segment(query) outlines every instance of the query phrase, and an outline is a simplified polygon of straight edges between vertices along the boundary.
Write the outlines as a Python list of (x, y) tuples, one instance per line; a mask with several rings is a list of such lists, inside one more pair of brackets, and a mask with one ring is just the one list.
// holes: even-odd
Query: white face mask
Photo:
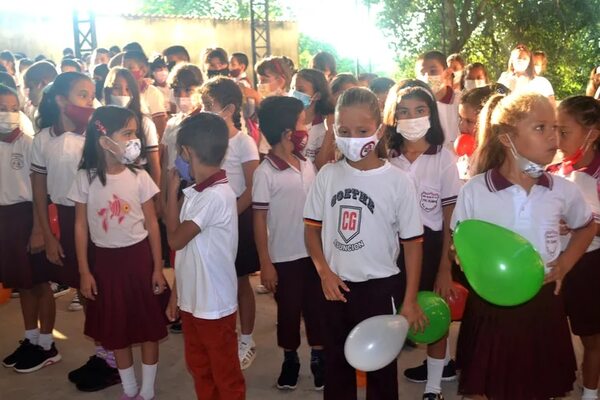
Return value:
[(273, 96), (282, 95), (282, 93), (281, 89), (271, 90), (270, 85), (269, 83), (259, 83), (257, 86), (257, 90), (261, 96), (262, 97), (264, 98)]
[(338, 135), (337, 130), (334, 126), (335, 141), (338, 148), (347, 159), (354, 162), (357, 162), (361, 160), (374, 150), (380, 139), (379, 139), (378, 135), (381, 125), (372, 136), (363, 138), (342, 137)]
[(425, 136), (428, 131), (430, 127), (430, 119), (429, 115), (428, 116), (410, 119), (401, 119), (397, 121), (396, 126), (396, 132), (400, 134), (404, 138), (409, 141), (414, 142), (418, 141)]
[(541, 75), (542, 71), (542, 66), (540, 65), (536, 65), (535, 64), (534, 69), (536, 75)]
[(463, 71), (461, 70), (459, 71), (454, 71), (453, 74), (453, 84), (456, 85), (460, 84), (463, 73)]
[(434, 94), (438, 93), (439, 92), (446, 86), (441, 75), (427, 75), (423, 77), (423, 81), (428, 84)]
[(509, 135), (506, 135), (510, 143), (511, 147), (511, 152), (513, 156), (517, 162), (519, 169), (530, 177), (535, 179), (540, 177), (544, 172), (544, 166), (533, 162), (524, 157), (518, 153)]
[(0, 134), (5, 134), (13, 132), (15, 129), (19, 128), (20, 124), (20, 116), (19, 112), (0, 112)]
[(486, 81), (484, 80), (474, 80), (466, 79), (464, 85), (464, 89), (467, 90), (473, 89), (486, 86)]
[(167, 80), (168, 74), (168, 70), (161, 70), (154, 73), (154, 77), (157, 83), (162, 84)]
[(141, 153), (141, 139), (133, 139), (123, 143), (119, 143), (113, 140), (109, 137), (106, 138), (118, 146), (120, 151), (114, 151), (110, 149), (108, 150), (114, 154), (117, 159), (123, 164), (127, 165), (132, 164), (138, 159)]
[(521, 73), (526, 71), (529, 65), (530, 61), (529, 59), (518, 59), (514, 61), (513, 62), (513, 68), (515, 72)]
[(131, 100), (131, 96), (121, 96), (111, 95), (111, 104), (126, 108), (129, 104)]
[(189, 97), (177, 97), (176, 96), (175, 101), (180, 111), (184, 113), (184, 114), (188, 114), (192, 109), (193, 108), (191, 98)]

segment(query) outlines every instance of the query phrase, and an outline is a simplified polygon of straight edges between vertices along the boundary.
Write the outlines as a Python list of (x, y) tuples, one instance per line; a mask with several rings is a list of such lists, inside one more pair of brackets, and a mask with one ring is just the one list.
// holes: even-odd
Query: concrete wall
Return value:
[[(98, 15), (96, 19), (96, 29), (98, 46), (107, 48), (115, 44), (121, 46), (129, 42), (136, 41), (140, 42), (149, 56), (175, 44), (182, 45), (187, 48), (194, 63), (199, 63), (204, 48), (217, 46), (222, 47), (229, 52), (242, 51), (251, 58), (251, 37), (250, 22), (246, 20), (219, 20), (199, 18), (171, 17), (157, 17), (129, 15), (116, 16)], [(3, 11), (0, 14), (0, 49), (9, 49), (13, 51), (21, 51), (32, 57), (41, 53), (59, 62), (62, 56), (62, 48), (74, 46), (74, 39), (71, 14), (67, 13), (61, 16), (29, 15)], [(271, 22), (272, 55), (285, 55), (298, 62), (298, 30), (296, 22)]]

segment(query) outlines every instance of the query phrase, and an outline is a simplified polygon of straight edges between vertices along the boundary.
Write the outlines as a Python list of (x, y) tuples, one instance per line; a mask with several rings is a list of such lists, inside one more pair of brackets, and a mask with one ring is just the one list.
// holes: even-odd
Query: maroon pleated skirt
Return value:
[(153, 263), (149, 241), (146, 239), (132, 246), (121, 248), (105, 248), (95, 247), (93, 252), (94, 264), (91, 270), (97, 285), (98, 293), (93, 301), (88, 301), (84, 333), (100, 343), (108, 350), (122, 349), (138, 343), (159, 341), (167, 336), (165, 309), (170, 293), (168, 289), (160, 295), (154, 295), (152, 284)]
[(63, 266), (57, 268), (57, 274), (56, 281), (74, 288), (79, 288), (80, 280), (75, 244), (75, 207), (71, 206), (57, 205), (58, 221), (60, 229), (60, 242), (65, 256), (62, 260)]
[(572, 390), (577, 368), (562, 296), (555, 296), (553, 292), (556, 286), (552, 283), (543, 286), (539, 293), (530, 301), (522, 305), (514, 307), (499, 307), (486, 302), (474, 292), (470, 292), (460, 330), (457, 347), (457, 363), (460, 370), (459, 393), (463, 395), (485, 395), (488, 399), (509, 400), (546, 400), (552, 397), (563, 397)]
[(254, 238), (253, 225), (253, 214), (252, 207), (250, 206), (238, 216), (238, 248), (235, 263), (237, 276), (240, 277), (256, 272), (260, 269), (260, 264)]
[(55, 271), (54, 265), (48, 262), (44, 252), (33, 255), (28, 252), (28, 247), (33, 225), (33, 206), (31, 202), (24, 202), (11, 205), (0, 206), (0, 282), (5, 288), (24, 289), (29, 289), (38, 284), (50, 281)]
[(571, 324), (571, 328), (574, 334), (581, 336), (595, 335), (600, 333), (600, 249), (587, 253), (581, 258), (567, 275), (563, 282), (563, 294), (567, 313)]

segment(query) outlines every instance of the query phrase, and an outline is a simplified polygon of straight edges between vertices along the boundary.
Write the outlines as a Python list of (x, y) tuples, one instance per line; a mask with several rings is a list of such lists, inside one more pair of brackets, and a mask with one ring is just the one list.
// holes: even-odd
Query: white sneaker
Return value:
[(70, 311), (79, 311), (83, 309), (83, 305), (81, 303), (78, 292), (77, 292), (69, 304), (68, 309)]
[(50, 286), (53, 293), (54, 298), (58, 298), (67, 294), (70, 292), (70, 287), (66, 285), (59, 284), (54, 282), (50, 282)]
[(255, 345), (254, 341), (248, 344), (238, 341), (238, 353), (240, 364), (241, 369), (244, 370), (250, 367), (256, 356), (256, 352)]
[(259, 284), (255, 286), (255, 292), (258, 294), (267, 294), (271, 292), (264, 286), (265, 285), (260, 284)]

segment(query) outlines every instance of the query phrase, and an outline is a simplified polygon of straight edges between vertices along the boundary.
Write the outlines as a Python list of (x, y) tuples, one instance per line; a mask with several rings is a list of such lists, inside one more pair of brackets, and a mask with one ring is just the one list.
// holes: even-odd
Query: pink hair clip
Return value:
[(107, 131), (104, 125), (98, 120), (96, 120), (94, 124), (98, 130), (99, 131), (105, 136), (107, 135)]

